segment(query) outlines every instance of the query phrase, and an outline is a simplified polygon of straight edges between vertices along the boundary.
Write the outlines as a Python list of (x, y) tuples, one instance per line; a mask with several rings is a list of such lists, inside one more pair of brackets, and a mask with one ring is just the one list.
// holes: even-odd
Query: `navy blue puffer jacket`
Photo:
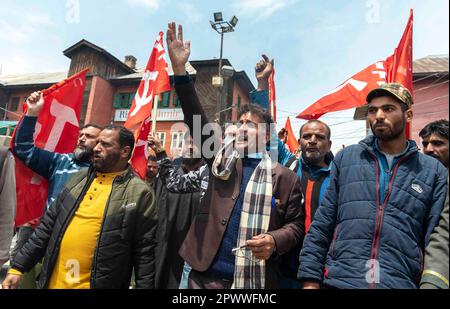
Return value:
[(374, 149), (376, 137), (370, 136), (358, 144), (346, 148), (336, 155), (331, 173), (330, 183), (322, 203), (319, 207), (304, 243), (300, 256), (300, 265), (298, 276), (301, 280), (318, 282), (337, 288), (417, 288), (420, 281), (423, 262), (423, 251), (438, 220), (447, 194), (447, 170), (438, 160), (420, 153), (415, 143), (410, 140), (408, 148), (389, 173), (389, 185), (384, 202), (379, 200), (380, 173), (377, 156)]

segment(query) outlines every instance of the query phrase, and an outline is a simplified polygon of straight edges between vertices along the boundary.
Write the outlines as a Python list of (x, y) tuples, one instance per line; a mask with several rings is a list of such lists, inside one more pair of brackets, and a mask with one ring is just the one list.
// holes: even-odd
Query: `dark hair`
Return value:
[(257, 115), (263, 122), (270, 126), (274, 122), (272, 117), (269, 111), (259, 105), (253, 103), (249, 103), (241, 107), (240, 114), (239, 112), (238, 118), (242, 117), (242, 115), (249, 113)]
[(419, 132), (419, 136), (423, 139), (428, 137), (433, 134), (436, 134), (448, 140), (449, 138), (449, 121), (447, 120), (442, 119), (442, 120), (435, 121), (428, 124)]
[(82, 128), (81, 126), (80, 130), (90, 127), (96, 128), (100, 130), (103, 130), (103, 127), (100, 126), (92, 123), (87, 123), (89, 124), (85, 124)]
[(148, 159), (146, 160), (149, 161), (157, 162), (157, 160), (156, 156), (152, 155), (149, 155)]
[(330, 140), (331, 138), (331, 130), (329, 126), (325, 123), (321, 121), (316, 119), (312, 119), (303, 124), (300, 129), (299, 133), (301, 139), (302, 133), (302, 131), (305, 125), (312, 123), (318, 123), (324, 125), (327, 130), (327, 139)]
[(104, 128), (104, 130), (113, 130), (118, 131), (119, 135), (119, 144), (121, 148), (128, 146), (130, 147), (130, 152), (128, 160), (130, 158), (134, 148), (134, 138), (133, 133), (124, 127), (111, 124)]
[(288, 134), (288, 131), (284, 128), (282, 128), (278, 133), (278, 135), (283, 134)]

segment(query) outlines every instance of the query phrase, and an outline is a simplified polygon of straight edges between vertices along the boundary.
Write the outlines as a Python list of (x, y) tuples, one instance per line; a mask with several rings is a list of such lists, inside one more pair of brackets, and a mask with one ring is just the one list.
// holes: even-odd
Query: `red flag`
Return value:
[(151, 117), (149, 117), (144, 121), (142, 122), (140, 127), (138, 131), (133, 154), (130, 162), (134, 170), (141, 178), (141, 179), (145, 179), (146, 171), (147, 159), (149, 155), (147, 141), (150, 132), (151, 126)]
[(290, 118), (288, 117), (284, 128), (286, 129), (288, 133), (288, 137), (286, 143), (286, 144), (289, 148), (290, 152), (294, 153), (294, 151), (298, 149), (299, 145), (298, 141), (295, 136), (291, 125)]
[(401, 83), (413, 94), (413, 56), (412, 49), (413, 27), (413, 11), (411, 8), (410, 14), (406, 28), (403, 34), (398, 46), (395, 50), (393, 55), (386, 60), (392, 62), (388, 69), (387, 76), (387, 81)]
[(273, 118), (274, 122), (276, 122), (276, 94), (274, 78), (275, 73), (275, 69), (273, 69), (273, 70), (269, 77), (269, 105), (271, 114)]
[(166, 91), (170, 91), (170, 81), (169, 79), (167, 63), (165, 59), (165, 52), (163, 44), (163, 32), (160, 32), (158, 37), (154, 45), (142, 79), (128, 115), (127, 121), (125, 123), (125, 128), (132, 129), (134, 128), (143, 121), (150, 116), (152, 108), (152, 103), (155, 96)]
[(376, 62), (353, 76), (329, 93), (314, 103), (298, 115), (297, 118), (306, 119), (317, 119), (327, 113), (361, 106), (365, 104), (367, 95), (371, 90), (386, 82), (397, 82), (401, 83), (412, 92), (412, 39), (413, 13), (411, 9), (409, 20), (401, 40), (393, 55), (387, 58), (383, 61)]
[[(151, 129), (150, 122), (152, 108), (152, 104), (154, 96), (171, 89), (169, 80), (167, 64), (164, 57), (165, 53), (163, 45), (163, 33), (160, 32), (154, 46), (145, 72), (129, 114), (125, 126), (131, 128), (140, 123), (141, 124), (137, 133), (134, 151), (130, 161), (133, 168), (138, 175), (145, 180), (147, 158), (149, 154), (148, 151), (147, 139)], [(154, 117), (156, 121), (156, 115)]]
[[(72, 153), (76, 147), (79, 129), (79, 123), (83, 94), (86, 82), (85, 81), (88, 69), (86, 69), (43, 91), (44, 99), (44, 106), (37, 119), (36, 130), (34, 137), (34, 142), (35, 146), (52, 152), (65, 153)], [(15, 222), (15, 226), (20, 226), (30, 221), (37, 219), (41, 217), (47, 200), (48, 186), (48, 181), (34, 172), (23, 164), (20, 160), (16, 159), (16, 165), (15, 169), (16, 181), (17, 208)], [(14, 131), (10, 147), (13, 148), (16, 130)], [(24, 113), (26, 110), (26, 104), (24, 104)]]
[[(403, 84), (411, 93), (413, 96), (413, 56), (412, 49), (413, 27), (413, 11), (411, 8), (410, 14), (406, 28), (403, 34), (399, 44), (395, 50), (393, 55), (388, 58), (392, 63), (388, 70), (387, 74), (387, 78), (388, 82), (397, 82)], [(411, 122), (406, 122), (406, 137), (409, 139), (411, 136)]]

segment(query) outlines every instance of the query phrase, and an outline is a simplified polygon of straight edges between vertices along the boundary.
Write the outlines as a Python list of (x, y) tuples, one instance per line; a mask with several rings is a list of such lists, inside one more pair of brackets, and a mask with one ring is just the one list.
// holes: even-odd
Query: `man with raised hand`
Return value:
[[(82, 168), (90, 165), (97, 137), (102, 128), (94, 124), (86, 124), (80, 129), (76, 148), (74, 152), (69, 154), (63, 154), (47, 151), (35, 146), (33, 136), (35, 132), (38, 117), (44, 105), (44, 99), (41, 90), (33, 93), (26, 99), (27, 111), (25, 115), (18, 125), (14, 142), (13, 152), (18, 159), (24, 162), (25, 165), (38, 174), (48, 180), (49, 187), (46, 208), (54, 201), (68, 180)], [(11, 259), (18, 252), (34, 231), (35, 223), (28, 223), (18, 228), (16, 245), (11, 254)], [(29, 274), (25, 274), (22, 282), (23, 288), (36, 288), (35, 277), (37, 277), (37, 269), (33, 269)]]
[[(221, 136), (213, 131), (205, 135), (201, 135), (202, 154), (210, 169), (209, 185), (197, 215), (180, 250), (180, 254), (193, 269), (189, 275), (189, 288), (275, 288), (280, 286), (279, 278), (281, 257), (301, 242), (304, 236), (302, 194), (298, 177), (286, 168), (272, 161), (266, 150), (266, 145), (270, 137), (270, 129), (273, 125), (273, 120), (269, 112), (257, 105), (250, 104), (243, 107), (240, 114), (235, 141), (231, 140), (220, 149), (207, 153), (212, 139), (214, 145), (221, 145)], [(170, 23), (167, 32), (167, 44), (174, 74), (175, 86), (190, 133), (194, 132), (194, 115), (200, 120), (201, 128), (209, 122), (201, 105), (192, 82), (184, 69), (190, 54), (190, 43), (183, 41), (182, 25), (178, 26), (178, 35), (175, 23)], [(229, 146), (235, 147), (234, 151), (226, 151)]]

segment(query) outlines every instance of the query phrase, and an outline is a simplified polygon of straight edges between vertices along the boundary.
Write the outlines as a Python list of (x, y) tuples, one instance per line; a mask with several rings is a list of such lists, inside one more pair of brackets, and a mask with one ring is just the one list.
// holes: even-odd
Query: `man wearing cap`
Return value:
[(447, 170), (436, 160), (419, 152), (415, 142), (407, 139), (405, 132), (406, 123), (411, 121), (413, 100), (409, 91), (402, 84), (390, 83), (370, 91), (367, 98), (367, 119), (373, 133), (356, 145), (348, 146), (337, 154), (332, 165), (330, 184), (322, 202), (316, 213), (301, 251), (298, 276), (305, 288), (411, 288), (418, 288), (423, 267), (424, 250), (429, 241), (430, 235), (437, 223), (444, 204), (447, 188)]

